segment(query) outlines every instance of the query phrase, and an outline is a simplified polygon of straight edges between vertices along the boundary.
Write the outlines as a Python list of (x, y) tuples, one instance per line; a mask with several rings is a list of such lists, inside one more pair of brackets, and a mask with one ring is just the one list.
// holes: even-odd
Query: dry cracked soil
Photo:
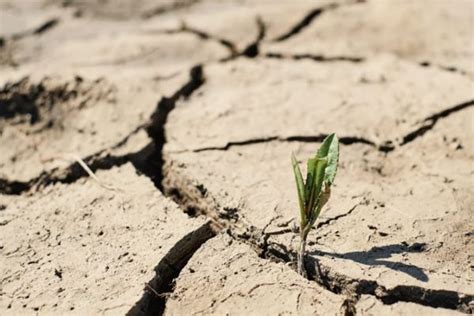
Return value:
[[(0, 315), (121, 315), (460, 315), (474, 312), (474, 182), (474, 5), (473, 1), (326, 0), (312, 1), (119, 0), (0, 0)], [(311, 156), (327, 134), (336, 132), (341, 141), (339, 170), (329, 203), (309, 236), (306, 279), (295, 272), (298, 237), (293, 231), (299, 207), (290, 162), (291, 151), (302, 161)]]

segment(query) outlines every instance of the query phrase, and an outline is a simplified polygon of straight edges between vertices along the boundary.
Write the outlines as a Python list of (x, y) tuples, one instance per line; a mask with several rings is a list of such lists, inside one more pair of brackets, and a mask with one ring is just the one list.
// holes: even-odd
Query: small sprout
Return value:
[(296, 158), (292, 153), (292, 164), (296, 182), (300, 212), (300, 246), (298, 254), (298, 271), (301, 275), (306, 276), (306, 271), (304, 267), (304, 261), (306, 241), (309, 232), (320, 214), (323, 207), (329, 199), (331, 185), (333, 184), (336, 173), (339, 156), (339, 144), (337, 136), (333, 133), (325, 138), (321, 146), (314, 157), (307, 161), (307, 175), (305, 183)]

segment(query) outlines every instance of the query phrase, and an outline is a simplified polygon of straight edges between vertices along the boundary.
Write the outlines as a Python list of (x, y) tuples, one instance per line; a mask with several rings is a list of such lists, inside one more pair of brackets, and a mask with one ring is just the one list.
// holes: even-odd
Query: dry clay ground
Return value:
[[(151, 1), (0, 0), (0, 314), (261, 315), (450, 315), (474, 312), (473, 219), (474, 5), (470, 0), (400, 1), (396, 0), (338, 1), (213, 1), (209, 0)], [(293, 150), (302, 161), (312, 155), (324, 136), (335, 131), (341, 139), (340, 168), (330, 202), (309, 238), (308, 280), (295, 273), (295, 252), (299, 238), (290, 231), (297, 214), (297, 200), (289, 156)], [(96, 175), (88, 174), (79, 162), (85, 163)]]

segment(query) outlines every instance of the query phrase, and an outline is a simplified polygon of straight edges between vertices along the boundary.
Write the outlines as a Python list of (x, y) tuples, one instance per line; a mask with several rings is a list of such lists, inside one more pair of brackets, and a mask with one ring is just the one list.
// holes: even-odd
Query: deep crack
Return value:
[(204, 74), (202, 65), (196, 65), (190, 71), (190, 80), (170, 97), (164, 97), (159, 101), (155, 111), (151, 117), (151, 121), (146, 129), (153, 142), (153, 149), (149, 151), (149, 156), (141, 169), (142, 172), (151, 178), (155, 185), (162, 191), (163, 168), (164, 162), (163, 153), (163, 149), (166, 139), (165, 125), (169, 114), (175, 107), (177, 101), (181, 98), (187, 98), (205, 82)]
[(413, 285), (398, 285), (390, 289), (388, 289), (374, 280), (356, 279), (350, 277), (336, 272), (329, 266), (323, 266), (318, 263), (315, 258), (309, 257), (307, 264), (311, 273), (311, 278), (329, 290), (337, 294), (342, 293), (348, 289), (359, 296), (363, 294), (374, 296), (383, 303), (389, 305), (399, 302), (410, 302), (434, 308), (444, 308), (453, 310), (457, 310), (464, 313), (472, 313), (472, 308), (469, 304), (474, 298), (474, 296), (454, 291), (447, 290), (429, 289)]
[(27, 182), (4, 179), (0, 179), (0, 192), (1, 194), (12, 195), (19, 195), (29, 190), (31, 185)]
[(131, 316), (145, 315), (162, 315), (165, 309), (167, 297), (173, 290), (173, 283), (195, 252), (207, 241), (216, 235), (209, 222), (189, 233), (177, 242), (160, 261), (154, 269), (156, 273), (152, 280), (149, 281), (144, 289), (145, 291), (142, 297), (127, 314)]
[[(190, 72), (190, 80), (170, 97), (163, 97), (158, 104), (156, 110), (147, 126), (147, 130), (153, 141), (138, 152), (121, 155), (112, 155), (108, 152), (113, 149), (116, 149), (126, 144), (131, 137), (144, 128), (146, 124), (139, 125), (121, 140), (117, 143), (110, 147), (81, 159), (94, 172), (98, 170), (105, 170), (113, 167), (122, 165), (128, 162), (132, 162), (137, 169), (149, 177), (155, 184), (159, 188), (161, 188), (163, 159), (162, 154), (162, 149), (165, 142), (165, 135), (164, 126), (166, 122), (168, 114), (173, 110), (177, 101), (181, 98), (187, 98), (200, 86), (204, 83), (204, 79), (202, 67), (203, 66), (199, 65), (192, 68)], [(44, 171), (38, 176), (27, 181), (20, 181), (5, 179), (0, 179), (0, 193), (14, 195), (18, 195), (56, 183), (72, 183), (89, 174), (81, 167), (79, 163), (75, 162), (70, 165), (66, 168), (57, 168), (50, 171)], [(15, 115), (18, 111), (16, 108), (12, 115)], [(24, 110), (29, 113), (31, 109)]]

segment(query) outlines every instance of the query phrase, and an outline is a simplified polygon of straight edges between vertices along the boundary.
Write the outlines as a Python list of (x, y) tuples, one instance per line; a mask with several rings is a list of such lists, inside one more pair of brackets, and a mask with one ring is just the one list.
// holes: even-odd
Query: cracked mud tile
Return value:
[(191, 7), (200, 1), (198, 0), (175, 0), (165, 1), (161, 3), (151, 0), (146, 0), (138, 2), (131, 0), (117, 0), (113, 2), (88, 0), (83, 0), (79, 1), (62, 1), (62, 7), (75, 9), (76, 15), (82, 18), (83, 17), (97, 19), (122, 20), (129, 20), (142, 18), (146, 19), (166, 14), (173, 14), (181, 10)]
[(424, 119), (419, 123), (421, 126), (413, 131), (409, 132), (408, 134), (404, 135), (401, 141), (400, 145), (405, 145), (411, 142), (417, 138), (423, 136), (427, 132), (434, 128), (438, 121), (444, 119), (448, 117), (452, 114), (460, 111), (464, 111), (468, 110), (474, 106), (474, 99), (467, 101), (450, 107), (432, 115)]
[[(178, 13), (174, 19), (166, 16), (148, 21), (143, 27), (144, 31), (163, 30), (177, 30), (181, 28), (181, 22), (184, 22), (190, 30), (199, 30), (201, 34), (208, 34), (215, 38), (225, 39), (227, 43), (232, 43), (232, 47), (236, 52), (240, 52), (257, 38), (258, 32), (258, 28), (255, 22), (258, 13), (246, 7), (230, 1), (220, 4), (207, 1), (203, 1), (190, 9), (182, 13)], [(188, 34), (194, 37), (198, 35), (195, 31), (194, 34)], [(209, 19), (210, 13), (214, 18)], [(201, 36), (200, 41), (204, 41)], [(165, 29), (164, 25), (168, 26)]]
[[(379, 171), (381, 176), (370, 190), (366, 206), (356, 208), (351, 215), (319, 229), (313, 235), (317, 240), (310, 250), (331, 273), (341, 272), (353, 279), (376, 281), (389, 294), (379, 296), (388, 304), (403, 301), (434, 307), (443, 307), (465, 312), (472, 311), (468, 301), (473, 298), (474, 290), (473, 284), (474, 274), (469, 264), (474, 247), (471, 236), (474, 226), (471, 219), (473, 201), (472, 170), (472, 117), (474, 109), (470, 107), (439, 120), (435, 127), (424, 135), (388, 155)], [(345, 174), (342, 169), (338, 179)], [(355, 231), (347, 227), (359, 227)], [(345, 190), (340, 185), (336, 190)]]
[[(169, 142), (168, 151), (200, 150), (206, 148), (223, 148), (232, 143), (250, 143), (254, 140), (303, 138), (336, 132), (340, 137), (360, 138), (380, 146), (388, 140), (395, 140), (419, 127), (419, 121), (450, 106), (472, 99), (472, 82), (464, 76), (431, 68), (426, 68), (388, 56), (383, 56), (356, 64), (349, 62), (316, 63), (308, 60), (289, 60), (259, 59), (258, 63), (247, 59), (239, 59), (223, 64), (207, 65), (206, 70), (206, 85), (186, 102), (178, 102), (176, 109), (170, 114), (167, 132)], [(179, 126), (189, 126), (185, 130)]]
[[(469, 267), (469, 255), (474, 249), (468, 235), (472, 228), (469, 222), (469, 210), (456, 208), (456, 201), (451, 192), (442, 185), (412, 174), (404, 176), (415, 182), (416, 186), (400, 179), (389, 181), (380, 180), (372, 189), (369, 204), (358, 207), (352, 214), (314, 231), (310, 236), (309, 252), (327, 271), (328, 279), (338, 279), (330, 273), (338, 273), (350, 280), (367, 280), (376, 283), (387, 291), (387, 301), (410, 301), (429, 306), (465, 310), (469, 308), (465, 302), (458, 303), (454, 296), (474, 298), (473, 274)], [(440, 294), (438, 298), (431, 298), (423, 292), (446, 292), (446, 297)], [(280, 237), (273, 240), (278, 243), (289, 244), (291, 240)], [(402, 294), (396, 295), (399, 285), (403, 288)], [(408, 192), (398, 193), (404, 191), (400, 188), (406, 188)], [(412, 290), (412, 294), (406, 294)]]
[[(85, 158), (117, 145), (147, 121), (155, 109), (157, 101), (164, 95), (171, 93), (187, 82), (186, 73), (162, 82), (154, 82), (142, 74), (136, 72), (133, 79), (119, 76), (104, 78), (93, 76), (88, 72), (83, 76), (74, 73), (44, 77), (26, 77), (20, 80), (8, 82), (0, 89), (0, 127), (2, 139), (0, 165), (2, 169), (0, 177), (12, 181), (21, 181), (26, 182), (56, 168), (64, 168), (72, 163), (70, 156), (72, 154)], [(115, 153), (119, 155), (126, 153), (123, 151)]]
[(159, 5), (147, 10), (142, 10), (142, 15), (141, 13), (142, 18), (147, 19), (157, 16), (170, 13), (174, 14), (175, 13), (180, 10), (188, 8), (193, 6), (202, 1), (200, 0), (188, 0), (184, 1), (180, 0), (182, 1), (173, 1), (168, 3), (162, 4)]
[(144, 284), (150, 281), (155, 275), (154, 267), (165, 257), (171, 258), (170, 251), (178, 241), (203, 225), (204, 221), (197, 219), (190, 220), (173, 202), (163, 196), (146, 177), (137, 175), (132, 165), (128, 164), (118, 168), (97, 172), (97, 178), (115, 187), (115, 191), (102, 188), (90, 178), (69, 185), (59, 184), (48, 187), (45, 191), (30, 197), (0, 196), (0, 202), (5, 208), (1, 211), (0, 250), (1, 289), (0, 314), (29, 314), (37, 312), (43, 314), (62, 314), (66, 313), (95, 314), (106, 313), (123, 314), (130, 310), (143, 294)]
[(356, 305), (356, 313), (361, 315), (372, 316), (383, 315), (392, 316), (415, 315), (451, 316), (460, 316), (465, 314), (460, 312), (442, 308), (433, 308), (411, 303), (405, 303), (401, 302), (390, 305), (385, 305), (372, 296), (366, 295), (362, 295), (362, 296)]
[[(221, 59), (227, 56), (227, 49), (217, 43), (210, 41), (204, 41), (192, 34), (147, 34), (143, 31), (150, 23), (141, 19), (121, 17), (112, 19), (92, 14), (79, 18), (74, 15), (75, 6), (84, 7), (93, 12), (98, 7), (105, 6), (104, 10), (113, 15), (114, 10), (123, 10), (131, 15), (142, 6), (156, 5), (155, 1), (141, 1), (139, 5), (130, 0), (120, 1), (120, 4), (116, 3), (89, 1), (67, 1), (63, 3), (65, 7), (61, 7), (58, 0), (55, 4), (50, 1), (36, 1), (30, 8), (19, 3), (11, 2), (1, 2), (5, 9), (3, 28), (4, 34), (0, 34), (5, 42), (1, 50), (3, 63), (9, 70), (8, 63), (18, 66), (26, 73), (40, 71), (62, 71), (66, 68), (86, 68), (97, 71), (103, 71), (113, 76), (125, 70), (140, 68), (150, 71), (153, 66), (160, 76), (167, 76), (179, 71), (185, 70), (196, 63)], [(179, 24), (181, 20), (172, 14), (160, 19), (159, 27)], [(31, 26), (27, 23), (30, 19), (36, 22), (35, 14), (43, 18)], [(55, 27), (51, 27), (57, 19), (61, 20)], [(14, 26), (26, 24), (18, 30)], [(116, 65), (120, 65), (120, 72), (115, 70)], [(51, 17), (50, 11), (57, 13)], [(36, 33), (41, 36), (28, 36)], [(133, 10), (125, 9), (133, 6)]]
[[(474, 75), (474, 67), (472, 61), (474, 53), (472, 42), (472, 22), (474, 15), (471, 1), (467, 0), (458, 1), (454, 4), (442, 1), (416, 2), (400, 2), (396, 0), (387, 1), (368, 1), (362, 4), (349, 6), (341, 6), (336, 10), (329, 10), (320, 16), (301, 32), (283, 42), (265, 43), (262, 48), (263, 52), (277, 52), (285, 54), (299, 54), (357, 56), (364, 56), (371, 59), (374, 55), (389, 53), (414, 62), (428, 62), (449, 68), (454, 67), (470, 74), (471, 79)], [(415, 15), (418, 19), (411, 19)]]
[[(174, 13), (191, 28), (198, 29), (209, 34), (214, 34), (214, 36), (226, 39), (233, 43), (238, 52), (242, 52), (251, 44), (255, 41), (259, 33), (258, 26), (255, 22), (257, 17), (261, 18), (265, 28), (266, 34), (265, 39), (260, 39), (263, 41), (272, 39), (283, 33), (298, 19), (307, 12), (314, 8), (314, 2), (307, 1), (289, 2), (280, 2), (276, 5), (266, 2), (244, 1), (227, 1), (223, 3), (219, 3), (212, 1), (201, 1), (189, 9)], [(162, 28), (163, 22), (170, 23), (168, 16), (162, 16), (149, 22), (149, 26), (156, 28)], [(318, 1), (318, 5), (324, 6), (336, 3), (343, 3), (347, 1)], [(209, 20), (209, 14), (213, 14), (213, 20)], [(174, 27), (179, 29), (179, 24)]]
[(64, 12), (58, 7), (42, 0), (31, 0), (27, 2), (21, 2), (9, 0), (5, 0), (0, 3), (1, 18), (0, 37), (10, 40), (24, 36), (28, 36), (39, 35), (51, 29), (59, 22), (59, 18)]
[(451, 114), (438, 120), (436, 124), (423, 134), (417, 137), (410, 142), (399, 148), (388, 155), (381, 172), (388, 177), (398, 174), (407, 173), (416, 173), (430, 179), (435, 182), (441, 183), (448, 188), (455, 188), (461, 186), (469, 188), (473, 170), (472, 161), (474, 158), (474, 132), (472, 124), (472, 118), (474, 115), (474, 106), (472, 106)]
[[(464, 311), (468, 310), (465, 300), (458, 302), (457, 297), (473, 297), (473, 274), (469, 267), (470, 255), (474, 250), (469, 238), (472, 227), (470, 223), (469, 192), (466, 176), (453, 165), (447, 172), (462, 180), (449, 189), (443, 182), (419, 173), (416, 169), (404, 168), (399, 172), (384, 173), (384, 154), (360, 144), (341, 147), (340, 169), (331, 198), (314, 231), (310, 233), (308, 249), (311, 258), (319, 260), (328, 279), (338, 285), (330, 288), (338, 293), (337, 286), (350, 289), (351, 282), (358, 284), (370, 283), (390, 294), (382, 299), (392, 302), (409, 301), (432, 307), (442, 307)], [(280, 230), (279, 225), (297, 216), (297, 200), (289, 158), (290, 152), (295, 151), (298, 158), (303, 159), (313, 154), (318, 144), (270, 142), (231, 148), (225, 151), (210, 151), (194, 153), (166, 153), (167, 169), (164, 185), (165, 191), (174, 190), (179, 192), (185, 201), (193, 198), (193, 193), (199, 185), (204, 193), (202, 198), (210, 202), (215, 201), (213, 209), (204, 211), (229, 224), (232, 231), (234, 223), (246, 225), (249, 235), (253, 227), (271, 232)], [(270, 257), (275, 256), (286, 261), (292, 260), (298, 244), (297, 235), (289, 232), (270, 236), (267, 247)], [(402, 165), (411, 163), (408, 152), (396, 162)], [(358, 294), (377, 294), (360, 288), (353, 291)]]
[[(217, 210), (208, 209), (210, 213), (214, 212), (217, 217), (224, 216), (234, 210), (235, 216), (243, 222), (261, 229), (274, 218), (278, 218), (275, 223), (284, 222), (298, 215), (294, 205), (295, 191), (289, 157), (293, 150), (300, 159), (313, 155), (318, 143), (286, 143), (272, 142), (232, 148), (226, 151), (210, 151), (195, 153), (184, 153), (176, 154), (167, 152), (168, 142), (165, 146), (165, 172), (164, 187), (166, 192), (180, 192), (180, 196), (186, 197), (187, 192), (201, 184), (202, 199), (210, 198), (215, 201)], [(358, 144), (350, 146), (341, 146), (341, 157), (346, 157), (341, 163), (341, 172), (346, 172), (346, 177), (339, 180), (336, 186), (344, 187), (348, 192), (334, 189), (334, 194), (344, 193), (334, 196), (329, 203), (330, 210), (327, 214), (328, 218), (343, 214), (361, 201), (365, 190), (370, 191), (371, 185), (375, 184), (376, 173), (374, 170), (380, 166), (375, 161), (384, 155), (363, 145)], [(196, 207), (201, 210), (206, 207)], [(370, 186), (363, 184), (370, 182)]]
[[(65, 68), (78, 69), (85, 69), (111, 75), (123, 75), (123, 71), (131, 71), (139, 69), (147, 73), (157, 72), (156, 75), (167, 76), (187, 69), (197, 63), (222, 59), (228, 55), (228, 50), (217, 42), (203, 40), (193, 34), (184, 33), (174, 34), (158, 34), (145, 31), (144, 23), (140, 23), (136, 21), (122, 21), (78, 20), (64, 18), (60, 27), (39, 37), (22, 39), (15, 42), (14, 61), (21, 66), (36, 69), (40, 63), (44, 67), (40, 70), (59, 71)], [(115, 70), (115, 66), (120, 66), (120, 71)]]
[(138, 126), (137, 128), (111, 147), (104, 149), (85, 157), (81, 157), (73, 154), (64, 154), (55, 158), (61, 160), (68, 166), (59, 166), (42, 172), (37, 176), (32, 178), (27, 181), (19, 181), (0, 178), (0, 193), (8, 195), (33, 194), (45, 187), (57, 183), (63, 183), (67, 184), (72, 183), (84, 177), (91, 176), (89, 172), (95, 173), (98, 170), (107, 170), (114, 167), (118, 167), (128, 162), (132, 162), (137, 169), (142, 164), (143, 159), (146, 159), (147, 150), (150, 146), (151, 140), (145, 131), (143, 126)]
[(196, 315), (220, 315), (224, 314), (233, 315), (273, 315), (282, 314), (315, 315), (339, 315), (344, 297), (330, 292), (313, 283), (301, 278), (296, 272), (290, 270), (282, 263), (269, 262), (258, 257), (249, 246), (232, 239), (227, 235), (221, 234), (205, 243), (195, 254), (176, 280), (175, 290), (168, 300), (164, 315), (183, 315), (192, 313)]

